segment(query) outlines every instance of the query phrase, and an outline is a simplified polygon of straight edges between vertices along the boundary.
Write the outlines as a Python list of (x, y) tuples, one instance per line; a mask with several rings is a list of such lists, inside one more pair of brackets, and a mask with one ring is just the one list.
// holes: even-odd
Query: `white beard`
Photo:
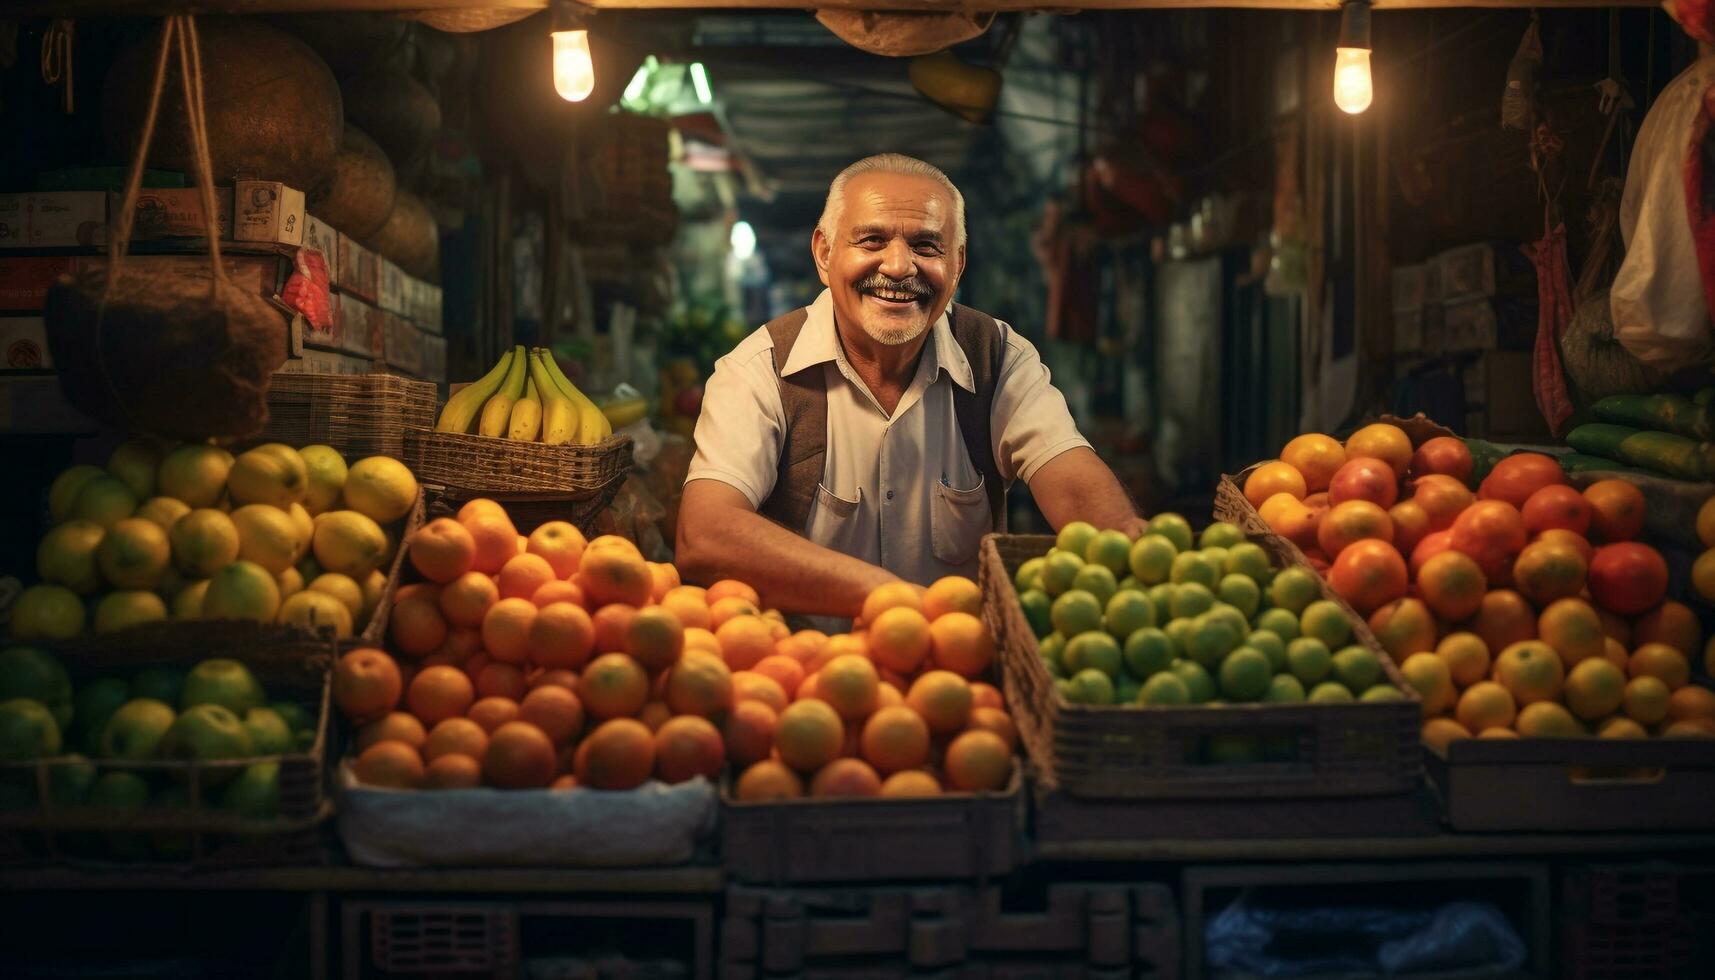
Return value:
[(900, 346), (911, 342), (923, 334), (929, 327), (928, 319), (924, 318), (899, 327), (877, 327), (866, 322), (862, 324), (865, 333), (876, 342), (885, 346)]

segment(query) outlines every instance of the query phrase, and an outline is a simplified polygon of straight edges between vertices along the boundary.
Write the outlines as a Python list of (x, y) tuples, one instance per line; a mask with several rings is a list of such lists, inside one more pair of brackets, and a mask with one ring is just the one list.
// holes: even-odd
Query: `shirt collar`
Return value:
[[(807, 318), (782, 371), (782, 375), (789, 376), (812, 366), (831, 361), (843, 362), (844, 358), (837, 338), (831, 292), (825, 288), (808, 308)], [(975, 391), (974, 380), (968, 359), (952, 334), (947, 313), (943, 312), (931, 327), (931, 341), (925, 345), (924, 356), (934, 359), (927, 365), (932, 376), (943, 371), (956, 384), (971, 392)]]

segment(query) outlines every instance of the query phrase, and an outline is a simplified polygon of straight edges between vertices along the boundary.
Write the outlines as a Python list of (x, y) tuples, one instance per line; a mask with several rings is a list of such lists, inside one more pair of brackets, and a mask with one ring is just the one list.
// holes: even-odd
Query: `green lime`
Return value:
[(1332, 671), (1332, 657), (1327, 645), (1320, 640), (1309, 637), (1300, 637), (1289, 642), (1286, 651), (1288, 668), (1293, 676), (1304, 685), (1313, 687), (1327, 679)]
[(1074, 637), (1091, 630), (1100, 630), (1102, 626), (1102, 606), (1097, 597), (1088, 592), (1076, 589), (1063, 593), (1052, 601), (1050, 614), (1052, 625), (1057, 632), (1069, 638)]
[(1287, 642), (1299, 637), (1301, 632), (1297, 614), (1282, 608), (1271, 608), (1260, 613), (1254, 620), (1254, 629), (1271, 631)]
[(1252, 647), (1241, 646), (1231, 652), (1219, 665), (1220, 689), (1225, 696), (1233, 700), (1242, 702), (1259, 700), (1269, 691), (1273, 674), (1272, 667), (1266, 655)]
[(1249, 623), (1243, 614), (1235, 608), (1225, 603), (1217, 601), (1205, 615), (1210, 618), (1223, 620), (1232, 626), (1242, 641), (1249, 636), (1251, 629)]
[(1214, 593), (1206, 586), (1200, 583), (1185, 583), (1176, 587), (1171, 599), (1170, 612), (1174, 619), (1182, 619), (1195, 617), (1213, 608), (1215, 601)]
[(1307, 700), (1312, 703), (1351, 702), (1355, 700), (1351, 692), (1343, 685), (1335, 681), (1325, 681), (1313, 687), (1309, 693)]
[(1216, 592), (1220, 600), (1238, 609), (1244, 616), (1247, 622), (1257, 614), (1261, 600), (1261, 589), (1253, 579), (1241, 574), (1228, 574), (1219, 581)]
[(1074, 676), (1091, 669), (1098, 670), (1110, 677), (1118, 676), (1122, 667), (1122, 653), (1118, 640), (1103, 632), (1093, 631), (1081, 634), (1068, 641), (1063, 657), (1066, 668)]
[(1250, 542), (1241, 542), (1229, 547), (1223, 569), (1226, 573), (1244, 575), (1250, 578), (1260, 586), (1271, 582), (1272, 571), (1267, 554), (1260, 546)]
[(1172, 542), (1178, 552), (1189, 551), (1193, 545), (1193, 537), (1190, 524), (1183, 516), (1172, 512), (1164, 512), (1149, 519), (1147, 534), (1162, 536)]
[(1138, 679), (1128, 674), (1122, 674), (1115, 680), (1114, 689), (1114, 703), (1124, 705), (1132, 704), (1137, 702), (1141, 694), (1142, 684)]
[(1260, 743), (1255, 736), (1231, 734), (1217, 734), (1208, 736), (1204, 746), (1206, 759), (1211, 763), (1231, 765), (1253, 763), (1260, 759)]
[(1340, 607), (1330, 600), (1318, 600), (1305, 607), (1300, 618), (1301, 634), (1322, 640), (1330, 649), (1342, 647), (1349, 642), (1351, 634), (1350, 624)]
[(1242, 638), (1228, 620), (1207, 613), (1192, 620), (1194, 629), (1187, 647), (1187, 656), (1207, 669), (1214, 670), (1229, 653), (1239, 646)]
[(1270, 585), (1270, 597), (1274, 606), (1289, 610), (1294, 613), (1300, 613), (1322, 595), (1320, 585), (1316, 573), (1306, 568), (1295, 566), (1283, 569), (1276, 573)]
[(1019, 594), (1019, 601), (1026, 619), (1036, 637), (1041, 637), (1052, 631), (1051, 601), (1045, 593), (1036, 589), (1029, 589)]
[(1136, 630), (1155, 625), (1156, 615), (1154, 607), (1141, 591), (1121, 591), (1116, 593), (1107, 603), (1104, 615), (1104, 626), (1111, 635), (1121, 639), (1128, 637)]
[(1044, 557), (1030, 558), (1020, 565), (1014, 577), (1014, 583), (1016, 590), (1020, 593), (1039, 587), (1041, 571), (1045, 562)]
[(1216, 571), (1217, 577), (1221, 574), (1228, 555), (1228, 549), (1221, 547), (1205, 547), (1196, 552), (1212, 564)]
[(1170, 575), (1172, 581), (1178, 584), (1193, 582), (1200, 583), (1212, 589), (1218, 580), (1218, 566), (1198, 552), (1184, 552), (1174, 557)]
[(1207, 703), (1214, 699), (1216, 692), (1214, 679), (1205, 668), (1192, 660), (1177, 660), (1169, 669), (1171, 674), (1179, 678), (1185, 685), (1190, 694), (1191, 703)]
[(1243, 533), (1236, 525), (1222, 521), (1217, 521), (1206, 526), (1199, 536), (1199, 546), (1204, 549), (1212, 547), (1230, 548), (1245, 540)]
[(1057, 692), (1062, 699), (1069, 702), (1073, 702), (1074, 689), (1070, 679), (1062, 677), (1055, 679), (1055, 687)]
[(1265, 703), (1298, 703), (1305, 701), (1306, 695), (1304, 687), (1297, 678), (1289, 674), (1278, 674), (1271, 679), (1269, 689), (1262, 699)]
[(1365, 702), (1400, 702), (1405, 700), (1404, 694), (1397, 688), (1391, 685), (1378, 684), (1363, 692), (1359, 700)]
[(1172, 618), (1171, 607), (1173, 598), (1177, 593), (1178, 587), (1172, 583), (1163, 582), (1148, 587), (1145, 592), (1154, 607), (1158, 612), (1158, 616), (1163, 619)]
[(1056, 537), (1056, 547), (1063, 551), (1082, 557), (1085, 553), (1090, 541), (1095, 538), (1098, 532), (1094, 526), (1085, 521), (1073, 521), (1061, 528)]
[(1060, 633), (1051, 633), (1039, 641), (1039, 655), (1055, 676), (1063, 676), (1067, 673), (1064, 667), (1064, 653), (1066, 638)]
[(1174, 645), (1175, 654), (1178, 658), (1188, 656), (1189, 645), (1192, 637), (1196, 630), (1196, 618), (1172, 619), (1162, 629)]
[(1173, 561), (1178, 552), (1173, 543), (1167, 537), (1146, 534), (1133, 544), (1129, 552), (1128, 565), (1132, 574), (1141, 582), (1150, 585), (1166, 582), (1169, 578)]
[(1129, 558), (1132, 542), (1124, 533), (1116, 530), (1105, 530), (1097, 533), (1088, 543), (1083, 553), (1087, 563), (1100, 565), (1109, 569), (1117, 578), (1129, 573)]
[(1153, 627), (1145, 627), (1135, 631), (1126, 638), (1122, 653), (1126, 667), (1135, 676), (1146, 679), (1165, 671), (1171, 666), (1176, 646), (1164, 631)]
[(1334, 653), (1332, 660), (1334, 677), (1355, 694), (1361, 694), (1377, 684), (1383, 674), (1379, 660), (1371, 650), (1358, 645), (1350, 645)]
[(1141, 592), (1146, 591), (1147, 587), (1134, 576), (1129, 573), (1119, 581), (1119, 591), (1125, 591), (1129, 590)]
[(1114, 703), (1115, 688), (1111, 677), (1102, 671), (1094, 669), (1085, 669), (1079, 671), (1070, 678), (1067, 700), (1079, 704), (1106, 705)]
[(1245, 641), (1247, 645), (1260, 651), (1269, 659), (1272, 669), (1277, 673), (1285, 671), (1288, 665), (1285, 642), (1276, 634), (1268, 630), (1254, 629), (1249, 634)]
[(1144, 683), (1137, 699), (1138, 703), (1148, 705), (1185, 705), (1191, 702), (1191, 691), (1183, 679), (1170, 672), (1161, 672), (1149, 677)]
[(1105, 604), (1118, 590), (1117, 581), (1113, 573), (1101, 565), (1086, 564), (1073, 578), (1072, 590), (1081, 590), (1094, 595), (1099, 602)]
[(112, 714), (130, 699), (130, 684), (122, 678), (106, 677), (90, 681), (77, 691), (74, 701), (73, 718), (81, 737), (79, 741), (85, 753), (98, 754), (100, 736)]
[(1056, 550), (1045, 557), (1040, 573), (1041, 585), (1042, 590), (1051, 597), (1056, 597), (1070, 588), (1074, 579), (1085, 563), (1078, 555)]

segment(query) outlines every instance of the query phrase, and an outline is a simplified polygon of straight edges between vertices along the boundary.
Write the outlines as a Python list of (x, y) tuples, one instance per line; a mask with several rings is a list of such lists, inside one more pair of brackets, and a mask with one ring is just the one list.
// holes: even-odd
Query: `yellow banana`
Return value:
[(551, 352), (544, 351), (543, 362), (549, 373), (565, 395), (577, 408), (580, 420), (578, 441), (583, 444), (594, 444), (612, 435), (612, 426), (598, 407), (561, 372)]
[(510, 416), (508, 435), (509, 440), (532, 442), (537, 441), (541, 429), (542, 415), (542, 407), (533, 378), (527, 378), (525, 395), (514, 404)]
[(601, 406), (601, 410), (615, 430), (640, 421), (648, 413), (648, 400), (639, 396), (610, 402)]
[(572, 441), (577, 433), (579, 421), (576, 407), (560, 390), (543, 363), (544, 358), (539, 348), (528, 357), (531, 373), (541, 405), (541, 441), (548, 445), (560, 445)]
[(507, 351), (487, 374), (451, 396), (443, 409), (436, 426), (437, 431), (457, 433), (468, 432), (476, 420), (478, 411), (499, 388), (507, 376), (515, 355), (515, 351)]
[(506, 434), (513, 404), (524, 395), (524, 381), (527, 365), (523, 346), (517, 346), (514, 350), (513, 362), (503, 383), (498, 390), (484, 405), (480, 416), (479, 435), (498, 439)]

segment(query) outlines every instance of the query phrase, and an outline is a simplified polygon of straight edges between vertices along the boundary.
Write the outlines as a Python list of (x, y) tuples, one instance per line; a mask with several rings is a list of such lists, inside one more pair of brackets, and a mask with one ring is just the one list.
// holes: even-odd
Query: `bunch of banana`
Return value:
[(482, 436), (555, 445), (567, 444), (594, 445), (612, 434), (612, 425), (599, 408), (567, 379), (549, 352), (542, 348), (527, 350), (521, 345), (504, 355), (488, 373), (450, 397), (435, 428), (441, 432), (468, 433), (474, 430)]

